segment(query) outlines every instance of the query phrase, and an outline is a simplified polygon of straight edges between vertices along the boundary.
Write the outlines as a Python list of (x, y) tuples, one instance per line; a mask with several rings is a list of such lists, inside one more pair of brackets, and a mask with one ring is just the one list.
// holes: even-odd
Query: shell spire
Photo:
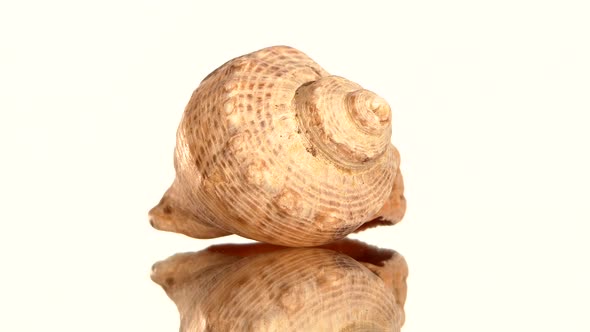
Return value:
[(382, 155), (389, 148), (391, 137), (391, 109), (385, 100), (374, 93), (364, 89), (359, 85), (344, 78), (336, 76), (325, 76), (316, 81), (302, 85), (296, 92), (294, 104), (301, 124), (305, 131), (310, 143), (332, 160), (345, 167), (358, 168)]

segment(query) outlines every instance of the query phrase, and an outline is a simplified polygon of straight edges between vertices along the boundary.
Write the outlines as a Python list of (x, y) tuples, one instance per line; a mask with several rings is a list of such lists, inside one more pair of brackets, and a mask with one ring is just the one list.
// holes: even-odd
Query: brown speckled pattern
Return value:
[[(322, 248), (284, 248), (260, 244), (215, 246), (197, 253), (178, 254), (155, 264), (152, 273), (152, 279), (162, 286), (177, 306), (181, 316), (181, 331), (399, 331), (404, 321), (404, 307), (406, 288), (407, 266), (403, 257), (394, 251), (371, 247), (356, 241), (344, 240)], [(353, 257), (341, 252), (349, 252)]]
[[(302, 52), (289, 47), (278, 46), (264, 49), (229, 61), (206, 77), (191, 97), (178, 129), (175, 156), (176, 180), (159, 205), (150, 211), (153, 226), (159, 229), (178, 232), (197, 238), (208, 238), (234, 233), (260, 241), (289, 246), (313, 246), (339, 239), (354, 231), (364, 223), (377, 217), (389, 198), (399, 169), (399, 154), (391, 143), (391, 112), (386, 102), (378, 96), (343, 78), (330, 75)], [(400, 221), (388, 217), (383, 215), (391, 224)], [(396, 214), (403, 216), (404, 206)]]

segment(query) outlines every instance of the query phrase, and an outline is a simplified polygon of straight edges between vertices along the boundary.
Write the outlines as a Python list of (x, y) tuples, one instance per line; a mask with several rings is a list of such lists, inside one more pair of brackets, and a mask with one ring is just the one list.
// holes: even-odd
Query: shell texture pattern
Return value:
[(404, 322), (404, 305), (406, 294), (407, 265), (403, 257), (394, 251), (372, 247), (356, 241), (343, 240), (321, 248), (286, 248), (267, 244), (225, 245), (214, 246), (199, 252), (178, 254), (155, 264), (152, 269), (152, 279), (163, 287), (167, 294), (176, 304), (181, 316), (180, 331), (383, 331), (399, 331)]
[(391, 109), (381, 97), (342, 77), (332, 76), (302, 52), (286, 46), (275, 46), (236, 58), (226, 63), (207, 76), (193, 94), (186, 108), (178, 130), (175, 154), (176, 179), (157, 206), (150, 211), (150, 221), (155, 228), (182, 233), (192, 237), (207, 238), (236, 234), (263, 242), (287, 246), (316, 246), (339, 239), (354, 231), (381, 224), (393, 224), (402, 219), (405, 209), (403, 182), (399, 168), (399, 153), (391, 143)]

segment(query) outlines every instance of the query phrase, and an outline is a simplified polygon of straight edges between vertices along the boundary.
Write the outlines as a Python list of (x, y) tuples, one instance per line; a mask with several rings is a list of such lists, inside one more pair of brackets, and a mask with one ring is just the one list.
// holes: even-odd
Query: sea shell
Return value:
[(152, 269), (152, 279), (162, 287), (177, 306), (181, 318), (180, 331), (399, 331), (404, 322), (404, 305), (406, 298), (408, 269), (404, 258), (393, 250), (380, 249), (355, 241), (346, 239), (320, 248), (287, 248), (267, 244), (223, 245), (213, 246), (200, 252), (178, 254), (155, 264)]
[(207, 76), (193, 94), (186, 108), (178, 130), (175, 157), (176, 178), (157, 206), (150, 211), (150, 221), (156, 229), (182, 233), (195, 238), (209, 238), (232, 234), (274, 244), (290, 246), (314, 246), (342, 238), (353, 231), (381, 224), (393, 224), (402, 219), (405, 209), (402, 178), (399, 168), (399, 153), (391, 143), (391, 109), (383, 98), (344, 78), (331, 75), (302, 52), (286, 46), (275, 46), (232, 59)]

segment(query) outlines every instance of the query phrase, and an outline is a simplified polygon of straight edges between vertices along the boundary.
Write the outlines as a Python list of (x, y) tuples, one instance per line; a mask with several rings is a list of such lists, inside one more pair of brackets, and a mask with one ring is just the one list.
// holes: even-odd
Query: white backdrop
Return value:
[(176, 127), (191, 93), (208, 73), (231, 58), (274, 44), (291, 45), (308, 54), (329, 72), (352, 80), (388, 99), (394, 112), (393, 141), (401, 153), (408, 209), (405, 219), (397, 226), (369, 230), (354, 236), (370, 244), (393, 249), (405, 256), (410, 267), (406, 331), (590, 331), (587, 312), (590, 307), (588, 224), (589, 174), (590, 10), (587, 1), (350, 1), (244, 2), (210, 1), (58, 1), (9, 1), (0, 3), (0, 178), (1, 226), (0, 331), (170, 331), (178, 328), (178, 315), (172, 302), (149, 278), (150, 265), (177, 252), (198, 250), (212, 244), (245, 241), (235, 236), (205, 241), (153, 230), (148, 224), (147, 211), (156, 204), (174, 177), (172, 159)]

